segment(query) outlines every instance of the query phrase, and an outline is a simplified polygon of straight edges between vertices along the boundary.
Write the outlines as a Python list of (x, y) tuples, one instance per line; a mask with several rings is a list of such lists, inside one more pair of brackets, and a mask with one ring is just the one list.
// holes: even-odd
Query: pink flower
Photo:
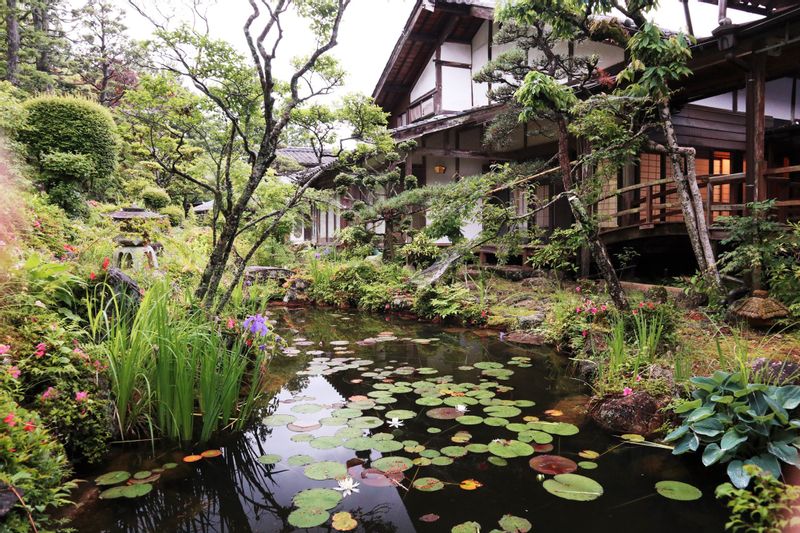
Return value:
[(107, 257), (105, 257), (102, 264), (102, 268), (104, 271), (108, 269), (110, 265), (110, 259)]
[(84, 391), (80, 391), (76, 393), (75, 398), (76, 402), (83, 402), (87, 400), (88, 398), (88, 392)]
[(28, 420), (25, 424), (23, 428), (24, 431), (28, 432), (32, 432), (34, 431), (36, 427), (33, 423), (33, 421)]
[(578, 293), (582, 292), (580, 291), (582, 290), (580, 286), (578, 286), (575, 288), (575, 292)]
[(648, 305), (648, 308), (652, 310), (653, 308), (654, 310), (655, 306), (652, 302), (648, 302), (647, 307)]
[(94, 272), (91, 272), (89, 276), (89, 279), (93, 281), (95, 280), (97, 276), (96, 275)]
[(588, 335), (588, 331), (587, 330), (583, 330), (582, 332), (582, 336), (585, 337), (589, 336)]
[(21, 372), (17, 366), (11, 366), (8, 372), (10, 376), (14, 379), (18, 379), (21, 373)]
[(642, 302), (639, 303), (639, 308), (643, 308), (644, 307), (644, 303)]
[(641, 382), (642, 379), (640, 375), (637, 375), (635, 379), (637, 383), (638, 382)]
[(16, 421), (15, 414), (13, 413), (9, 413), (3, 420), (6, 424), (12, 427), (16, 425)]
[(42, 357), (46, 354), (47, 350), (47, 345), (44, 343), (39, 343), (36, 347), (36, 351), (35, 355), (38, 359)]
[(4, 345), (0, 345), (0, 355), (3, 355), (9, 352), (11, 348), (11, 346), (2, 344)]
[(634, 392), (633, 391), (630, 387), (625, 387), (623, 390), (623, 396), (625, 396), (625, 397), (630, 395)]
[(635, 310), (633, 310), (633, 314), (634, 316), (638, 315), (638, 310), (633, 309)]
[(592, 309), (591, 307), (591, 314), (595, 315), (596, 313), (597, 315), (598, 309), (593, 307)]
[(234, 318), (229, 318), (227, 321), (227, 328), (230, 329), (234, 329), (236, 325), (236, 322)]
[(41, 228), (41, 222), (39, 220), (35, 220), (33, 224), (34, 228)]
[(48, 387), (48, 388), (41, 396), (41, 400), (44, 401), (56, 396), (57, 392), (57, 390), (53, 387)]
[(579, 314), (582, 312), (582, 308), (581, 307), (577, 307), (576, 309), (576, 313)]

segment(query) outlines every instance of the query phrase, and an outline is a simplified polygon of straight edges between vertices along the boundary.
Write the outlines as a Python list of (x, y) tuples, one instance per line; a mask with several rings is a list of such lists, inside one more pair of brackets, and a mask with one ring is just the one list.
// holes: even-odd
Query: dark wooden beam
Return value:
[(409, 34), (408, 38), (409, 41), (417, 42), (432, 43), (437, 43), (439, 39), (439, 36), (435, 34), (430, 34), (424, 33), (417, 32)]
[(766, 183), (764, 179), (764, 172), (766, 165), (764, 160), (765, 148), (765, 104), (766, 82), (766, 57), (762, 54), (753, 56), (750, 61), (751, 69), (747, 76), (746, 88), (747, 92), (746, 127), (746, 183), (745, 198), (746, 202), (760, 201), (766, 198)]
[(501, 155), (475, 151), (441, 148), (420, 148), (414, 151), (417, 154), (421, 154), (439, 157), (448, 157), (483, 160), (488, 161), (508, 161), (512, 159), (506, 154)]

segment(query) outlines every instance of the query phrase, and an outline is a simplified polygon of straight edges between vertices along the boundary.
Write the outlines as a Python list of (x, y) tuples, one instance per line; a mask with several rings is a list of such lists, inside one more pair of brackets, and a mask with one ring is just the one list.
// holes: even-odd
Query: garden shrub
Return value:
[(8, 81), (0, 81), (0, 129), (9, 136), (14, 137), (22, 126), (26, 123), (27, 112), (23, 104), (26, 94)]
[(160, 213), (167, 216), (172, 227), (177, 227), (182, 226), (185, 220), (185, 213), (182, 207), (174, 205), (168, 205), (160, 210)]
[(85, 197), (78, 184), (73, 182), (58, 182), (48, 188), (47, 196), (52, 204), (61, 207), (67, 215), (77, 218), (86, 218), (89, 214), (89, 209)]
[(730, 373), (718, 371), (712, 377), (695, 377), (690, 380), (695, 389), (692, 393), (693, 400), (680, 404), (674, 411), (683, 418), (682, 425), (667, 435), (666, 442), (675, 442), (674, 455), (702, 450), (702, 461), (705, 466), (728, 463), (727, 472), (732, 483), (739, 488), (747, 487), (752, 476), (744, 467), (754, 465), (777, 478), (781, 476), (781, 463), (800, 467), (800, 454), (794, 445), (800, 437), (800, 423), (796, 420), (800, 403), (800, 386), (789, 385), (777, 386), (747, 382), (744, 372)]
[[(64, 482), (71, 472), (63, 446), (53, 438), (40, 418), (35, 412), (22, 408), (5, 392), (0, 390), (0, 464), (0, 485), (14, 487), (23, 497), (28, 511), (40, 531), (45, 531), (49, 521), (46, 513), (55, 507), (69, 503), (69, 492), (75, 485), (71, 482)], [(16, 504), (3, 519), (3, 531), (16, 532), (28, 532), (31, 528), (26, 511), (20, 504)]]
[(800, 498), (800, 486), (787, 484), (760, 469), (754, 465), (745, 465), (745, 471), (755, 480), (752, 489), (737, 489), (730, 483), (724, 483), (717, 487), (715, 494), (718, 499), (728, 500), (727, 505), (732, 512), (725, 526), (726, 530), (765, 533), (778, 533), (794, 530), (800, 523), (798, 499)]
[(170, 204), (171, 200), (167, 192), (159, 187), (150, 186), (141, 191), (140, 196), (144, 204), (148, 209), (157, 210), (165, 208)]
[(338, 263), (314, 259), (309, 262), (309, 274), (311, 278), (311, 285), (309, 289), (309, 296), (316, 301), (336, 305), (344, 305), (361, 306), (360, 301), (366, 297), (364, 304), (370, 308), (374, 309), (389, 302), (388, 288), (386, 293), (376, 294), (375, 285), (381, 285), (385, 287), (398, 287), (406, 276), (402, 268), (396, 265), (376, 263), (368, 260), (352, 260)]
[(418, 269), (424, 269), (432, 265), (439, 256), (441, 251), (434, 241), (424, 233), (421, 232), (414, 236), (411, 242), (400, 249), (399, 254), (409, 264)]
[(561, 349), (574, 353), (578, 353), (583, 350), (591, 333), (595, 331), (606, 332), (615, 313), (609, 304), (596, 302), (589, 296), (581, 297), (578, 292), (575, 296), (562, 293), (553, 305), (547, 319), (547, 326), (546, 330), (548, 341), (554, 344)]
[[(104, 195), (110, 184), (110, 179), (116, 168), (118, 151), (115, 123), (109, 111), (98, 104), (81, 98), (56, 96), (41, 96), (25, 102), (24, 106), (27, 113), (26, 123), (18, 133), (19, 140), (26, 145), (31, 159), (44, 172), (46, 160), (49, 168), (46, 172), (47, 186), (51, 187), (60, 182), (76, 182), (76, 173), (82, 173), (78, 184), (83, 190)], [(66, 154), (85, 156), (90, 164), (86, 165), (74, 157), (70, 159)], [(70, 171), (67, 173), (57, 173), (58, 169)]]
[(466, 323), (482, 323), (488, 317), (488, 312), (481, 306), (478, 298), (470, 293), (469, 289), (460, 283), (451, 285), (442, 285), (425, 287), (418, 290), (415, 296), (414, 310), (419, 316), (430, 319), (438, 318), (456, 320)]

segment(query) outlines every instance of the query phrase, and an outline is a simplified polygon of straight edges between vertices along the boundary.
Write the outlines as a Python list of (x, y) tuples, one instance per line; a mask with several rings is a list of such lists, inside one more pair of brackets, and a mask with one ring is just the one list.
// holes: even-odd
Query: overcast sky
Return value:
[[(345, 86), (338, 93), (359, 92), (371, 94), (416, 0), (353, 0), (343, 21), (338, 44), (334, 51), (348, 73)], [(242, 27), (251, 10), (247, 0), (221, 0), (215, 3), (207, 1), (212, 35), (231, 42), (244, 53), (247, 49), (243, 36)], [(295, 18), (285, 23), (285, 39), (279, 54), (281, 58), (278, 73), (285, 76), (289, 75), (288, 62), (291, 57), (304, 54), (313, 45), (303, 21)], [(717, 6), (690, 0), (690, 4), (695, 31), (698, 37), (710, 35), (712, 29), (717, 26)], [(685, 21), (681, 0), (661, 0), (661, 6), (653, 16), (660, 26), (676, 30), (685, 30)], [(127, 0), (114, 0), (126, 10), (131, 37), (145, 40), (151, 33), (152, 25), (129, 7)], [(735, 24), (756, 18), (750, 14), (728, 11)], [(177, 11), (173, 23), (181, 19), (192, 21), (184, 12)], [(160, 6), (167, 4), (164, 0), (140, 0), (144, 2), (156, 2)]]

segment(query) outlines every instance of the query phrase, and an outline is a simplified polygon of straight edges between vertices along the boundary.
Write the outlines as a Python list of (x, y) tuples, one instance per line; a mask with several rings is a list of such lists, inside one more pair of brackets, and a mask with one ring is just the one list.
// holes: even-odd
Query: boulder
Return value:
[(662, 286), (655, 286), (648, 289), (644, 292), (644, 296), (645, 300), (661, 304), (667, 303), (669, 298), (669, 294), (666, 288)]
[(520, 331), (514, 331), (504, 337), (507, 341), (520, 344), (539, 346), (544, 345), (546, 341), (543, 335), (528, 333)]
[(111, 267), (107, 272), (105, 282), (112, 290), (117, 297), (123, 296), (138, 304), (142, 296), (142, 290), (138, 284), (129, 276), (119, 269), (115, 267)]
[(764, 382), (777, 385), (791, 384), (796, 385), (800, 384), (800, 363), (793, 361), (789, 361), (773, 360), (765, 358), (758, 358), (751, 363), (751, 367), (754, 373), (760, 377), (759, 382)]
[(532, 330), (537, 328), (544, 322), (546, 318), (546, 314), (542, 311), (538, 311), (532, 314), (518, 318), (518, 328), (525, 330)]
[(288, 279), (293, 275), (292, 271), (284, 268), (257, 266), (250, 266), (245, 269), (244, 278), (245, 286), (249, 286), (254, 284), (263, 283), (266, 281), (271, 280), (282, 282)]
[(597, 425), (607, 431), (622, 434), (638, 434), (647, 438), (656, 433), (663, 425), (665, 421), (665, 416), (660, 409), (668, 403), (668, 398), (657, 398), (647, 392), (639, 391), (626, 396), (618, 395), (610, 395), (596, 400), (592, 403), (589, 413)]

